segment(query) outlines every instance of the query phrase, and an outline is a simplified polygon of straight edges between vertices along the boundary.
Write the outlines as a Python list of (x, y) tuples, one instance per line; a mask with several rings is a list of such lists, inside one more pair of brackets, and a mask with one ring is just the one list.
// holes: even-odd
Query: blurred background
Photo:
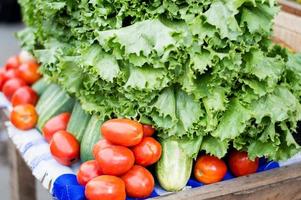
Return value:
[[(11, 56), (19, 53), (20, 49), (19, 44), (15, 37), (15, 33), (23, 28), (24, 26), (21, 21), (21, 15), (20, 8), (16, 0), (0, 0), (0, 67), (2, 67), (7, 59)], [(3, 122), (3, 118), (0, 116), (0, 163), (0, 188), (1, 200), (10, 200), (10, 197), (9, 162), (7, 147), (8, 147), (7, 142), (8, 139)], [(51, 198), (47, 191), (38, 183), (36, 183), (37, 187), (37, 200), (47, 200), (51, 199)]]

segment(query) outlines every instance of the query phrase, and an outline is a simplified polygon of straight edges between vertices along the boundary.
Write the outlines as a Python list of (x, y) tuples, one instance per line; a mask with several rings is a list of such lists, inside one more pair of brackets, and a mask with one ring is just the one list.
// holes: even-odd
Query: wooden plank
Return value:
[(274, 33), (274, 37), (275, 37), (280, 40), (287, 44), (287, 45), (292, 47), (297, 51), (301, 51), (301, 17), (300, 17), (281, 11), (277, 17), (275, 18)]
[(295, 15), (282, 11), (276, 16), (275, 20), (275, 24), (293, 32), (295, 32), (301, 34), (301, 17)]
[(295, 164), (293, 165), (284, 167), (260, 173), (253, 174), (249, 176), (241, 177), (227, 181), (221, 182), (203, 187), (193, 189), (184, 191), (178, 193), (160, 197), (157, 199), (164, 200), (185, 200), (189, 199), (200, 200), (242, 200), (240, 199), (249, 200), (265, 200), (269, 199), (274, 200), (294, 200), (301, 199), (301, 164)]
[(281, 9), (286, 12), (296, 15), (301, 16), (301, 4), (299, 4), (295, 2), (287, 0), (278, 0), (279, 4), (281, 5)]
[(11, 200), (36, 200), (35, 178), (33, 176), (30, 170), (14, 145), (10, 140), (9, 142), (9, 148), (10, 170), (10, 174), (11, 196)]

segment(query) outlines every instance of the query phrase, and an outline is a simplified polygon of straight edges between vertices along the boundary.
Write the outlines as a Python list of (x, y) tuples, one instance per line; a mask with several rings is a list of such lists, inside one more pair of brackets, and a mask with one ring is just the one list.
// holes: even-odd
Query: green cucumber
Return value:
[(32, 89), (40, 96), (42, 95), (44, 91), (45, 91), (50, 84), (47, 82), (45, 78), (41, 78), (41, 79), (37, 81), (37, 82), (32, 85)]
[(67, 93), (60, 89), (60, 87), (54, 84), (51, 84), (42, 95), (36, 107), (36, 110), (39, 116), (37, 127), (40, 130), (50, 118), (64, 112), (71, 112), (73, 108), (74, 102), (73, 98), (70, 97)]
[(173, 139), (169, 138), (170, 139), (165, 139), (161, 141), (162, 149), (162, 155), (156, 166), (156, 174), (161, 187), (168, 191), (173, 192), (182, 190), (186, 185), (191, 175), (193, 159), (185, 153), (181, 147), (180, 140)]
[(93, 115), (90, 120), (88, 124), (85, 132), (81, 142), (81, 160), (84, 162), (89, 160), (93, 160), (94, 158), (92, 153), (94, 145), (102, 138), (102, 134), (100, 132), (100, 128), (103, 122), (103, 120), (101, 120), (99, 116), (95, 115)]
[(74, 106), (71, 117), (68, 124), (67, 131), (74, 135), (79, 142), (81, 142), (87, 126), (91, 117), (90, 115), (85, 112), (82, 108), (80, 103), (77, 101)]
[(56, 90), (59, 91), (59, 87), (55, 84), (50, 84), (45, 90), (41, 96), (40, 97), (37, 103), (36, 108), (36, 109), (38, 112), (39, 113), (44, 106), (43, 106), (48, 98), (50, 98), (52, 94), (54, 97), (55, 93), (52, 91)]

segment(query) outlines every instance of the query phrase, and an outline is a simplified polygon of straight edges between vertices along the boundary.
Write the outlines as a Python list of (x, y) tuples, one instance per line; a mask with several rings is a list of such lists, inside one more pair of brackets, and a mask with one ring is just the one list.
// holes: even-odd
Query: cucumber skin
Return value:
[(50, 84), (43, 93), (40, 97), (37, 103), (36, 108), (37, 112), (40, 113), (45, 106), (44, 105), (47, 99), (50, 98), (51, 98), (52, 95), (55, 95), (54, 90), (58, 90), (56, 91), (59, 92), (59, 88), (58, 86), (54, 84)]
[(94, 145), (102, 138), (102, 135), (100, 131), (100, 128), (103, 123), (103, 119), (102, 121), (98, 116), (94, 115), (93, 115), (90, 120), (87, 126), (86, 130), (82, 139), (80, 148), (81, 160), (83, 162), (90, 160), (94, 160), (93, 153), (92, 153)]
[(81, 105), (77, 100), (72, 111), (72, 114), (68, 124), (67, 131), (74, 135), (79, 142), (81, 143), (81, 142), (87, 126), (91, 117), (91, 116), (84, 111), (81, 107)]
[(156, 174), (161, 187), (168, 191), (173, 192), (179, 191), (183, 189), (186, 185), (191, 175), (193, 162), (193, 159), (188, 156), (181, 148), (179, 144), (180, 141), (173, 139), (167, 139), (161, 141), (162, 149), (162, 154), (161, 159), (157, 162), (156, 169)]
[(50, 84), (43, 78), (41, 78), (41, 79), (37, 81), (37, 82), (32, 85), (32, 89), (40, 96), (44, 93)]
[(41, 97), (36, 107), (37, 112), (39, 116), (37, 127), (40, 131), (48, 120), (53, 117), (61, 113), (66, 112), (71, 112), (73, 108), (74, 104), (74, 99), (72, 98), (66, 93), (62, 90), (61, 90), (57, 85), (53, 84), (52, 85), (48, 87)]

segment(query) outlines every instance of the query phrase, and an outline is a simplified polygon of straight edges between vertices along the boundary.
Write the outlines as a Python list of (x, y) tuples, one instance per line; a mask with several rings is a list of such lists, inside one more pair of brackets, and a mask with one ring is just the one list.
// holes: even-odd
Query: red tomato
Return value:
[(97, 162), (95, 160), (92, 160), (82, 163), (78, 171), (77, 175), (77, 179), (78, 183), (85, 186), (89, 181), (96, 177), (101, 175), (101, 173), (97, 165)]
[(125, 184), (124, 183), (120, 178), (113, 176), (106, 175), (102, 175), (95, 178), (88, 182), (85, 188), (85, 195), (88, 200), (125, 200), (126, 198)]
[(154, 189), (154, 179), (151, 173), (145, 168), (141, 166), (137, 165), (136, 165), (132, 168), (125, 174), (121, 177), (124, 182), (125, 182), (126, 192), (128, 196), (135, 198), (144, 198), (149, 197)]
[(0, 90), (2, 90), (3, 85), (6, 80), (5, 81), (5, 76), (6, 70), (4, 68), (0, 68)]
[(227, 170), (227, 167), (223, 160), (217, 158), (217, 157), (206, 155), (205, 155), (198, 158), (194, 167), (194, 175), (197, 180), (205, 184), (209, 184), (221, 181), (226, 174)]
[(10, 69), (17, 69), (20, 65), (20, 61), (18, 56), (13, 56), (9, 58), (6, 62), (5, 67), (7, 70)]
[(7, 99), (11, 100), (12, 97), (16, 90), (26, 85), (26, 84), (22, 79), (16, 78), (12, 78), (14, 79), (11, 79), (5, 82), (3, 86), (3, 90), (2, 88), (4, 94), (7, 98)]
[(21, 77), (19, 71), (16, 69), (10, 69), (4, 72), (4, 78), (3, 76), (4, 80), (4, 84), (7, 80), (15, 78), (20, 78), (21, 80)]
[(51, 153), (56, 160), (63, 165), (69, 166), (79, 159), (80, 151), (80, 147), (79, 143), (75, 137), (67, 131), (61, 131), (63, 130), (56, 132), (53, 136), (51, 141), (50, 142), (50, 149)]
[(46, 122), (43, 128), (42, 127), (42, 132), (44, 136), (48, 143), (52, 139), (53, 135), (54, 134), (58, 131), (62, 130), (66, 130), (71, 114), (67, 112), (63, 113), (62, 113), (56, 116), (55, 116)]
[(99, 140), (94, 146), (93, 149), (93, 153), (94, 159), (99, 151), (100, 150), (110, 146), (113, 146), (113, 144), (111, 144), (108, 140), (104, 139)]
[(248, 158), (248, 156), (247, 152), (241, 152), (234, 150), (229, 155), (228, 163), (231, 171), (235, 176), (242, 176), (251, 174), (256, 172), (259, 166), (259, 159), (257, 158), (253, 161)]
[(155, 163), (159, 160), (161, 156), (162, 150), (161, 144), (153, 138), (151, 137), (146, 137), (142, 139), (142, 142), (137, 145), (132, 149), (135, 156), (135, 158), (136, 164), (141, 165), (145, 167), (151, 165)]
[(125, 147), (121, 146), (112, 146), (99, 150), (95, 158), (102, 173), (108, 175), (114, 175), (118, 176), (123, 174), (133, 167), (135, 160), (133, 153), (131, 150)]
[(12, 99), (11, 101), (13, 106), (15, 106), (23, 104), (29, 104), (36, 105), (38, 98), (38, 96), (36, 92), (28, 86), (24, 86), (20, 88), (16, 90), (17, 91), (13, 94)]
[(143, 133), (144, 137), (149, 137), (153, 135), (155, 133), (155, 129), (150, 125), (145, 125), (144, 123), (143, 128)]
[(34, 107), (35, 106), (33, 106), (29, 104), (24, 104), (26, 105), (21, 105), (14, 107), (10, 115), (10, 120), (13, 125), (17, 128), (22, 130), (26, 130), (34, 128), (37, 122), (38, 116), (38, 115)]
[(142, 126), (139, 122), (128, 119), (113, 119), (106, 121), (101, 127), (101, 132), (105, 138), (114, 144), (130, 147), (128, 146), (134, 146), (140, 143), (142, 139), (143, 135), (143, 130)]
[(38, 70), (40, 65), (35, 62), (28, 62), (21, 65), (20, 64), (19, 70), (21, 78), (25, 80), (28, 84), (32, 84), (39, 80), (41, 76)]
[(10, 69), (8, 70), (1, 73), (3, 73), (2, 78), (2, 85), (0, 89), (2, 90), (4, 85), (6, 82), (7, 81), (14, 78), (18, 78), (21, 79), (19, 71), (16, 69)]

